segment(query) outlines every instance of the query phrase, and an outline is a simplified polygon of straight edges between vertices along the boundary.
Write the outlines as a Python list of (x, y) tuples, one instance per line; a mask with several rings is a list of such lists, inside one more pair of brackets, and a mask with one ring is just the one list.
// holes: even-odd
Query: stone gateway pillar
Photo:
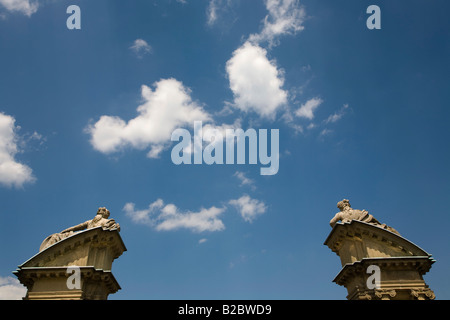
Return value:
[(341, 211), (329, 222), (333, 229), (324, 243), (340, 257), (342, 268), (333, 281), (339, 285), (344, 286), (348, 292), (347, 299), (352, 300), (430, 300), (435, 299), (434, 293), (425, 282), (423, 277), (430, 269), (435, 260), (426, 252), (415, 244), (404, 238), (394, 229), (379, 222), (365, 211), (351, 209), (349, 200), (343, 200), (337, 204)]
[(121, 288), (111, 271), (113, 261), (127, 250), (119, 234), (120, 226), (111, 219), (107, 219), (109, 212), (104, 208), (100, 208), (96, 217), (80, 225), (67, 229), (59, 234), (55, 234), (46, 238), (42, 244), (40, 252), (21, 265), (13, 272), (28, 290), (24, 300), (106, 300), (109, 294), (113, 294)]

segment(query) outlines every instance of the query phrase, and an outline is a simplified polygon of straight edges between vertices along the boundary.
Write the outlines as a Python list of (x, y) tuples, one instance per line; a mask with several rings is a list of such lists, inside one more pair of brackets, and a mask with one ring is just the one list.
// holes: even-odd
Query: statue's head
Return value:
[(108, 210), (104, 207), (100, 207), (97, 212), (97, 214), (101, 214), (103, 218), (107, 218), (106, 219), (110, 216), (110, 211)]
[(337, 203), (337, 207), (342, 211), (347, 207), (351, 207), (350, 203), (348, 199), (343, 199), (343, 200)]

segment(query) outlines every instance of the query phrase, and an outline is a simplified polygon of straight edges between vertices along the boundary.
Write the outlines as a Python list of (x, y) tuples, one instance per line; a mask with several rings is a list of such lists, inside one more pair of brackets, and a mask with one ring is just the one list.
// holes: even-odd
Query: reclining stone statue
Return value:
[(99, 208), (95, 217), (91, 220), (89, 220), (77, 225), (66, 229), (58, 233), (53, 234), (47, 237), (42, 243), (39, 251), (41, 251), (57, 242), (62, 240), (72, 235), (78, 231), (89, 229), (101, 226), (104, 229), (110, 229), (108, 230), (116, 229), (120, 232), (120, 224), (116, 223), (114, 219), (108, 219), (110, 215), (110, 211), (103, 207)]
[(330, 222), (332, 228), (338, 221), (346, 222), (350, 222), (352, 220), (362, 221), (363, 222), (372, 224), (397, 234), (400, 234), (393, 228), (381, 223), (365, 210), (358, 210), (352, 209), (350, 203), (348, 199), (343, 199), (342, 201), (338, 202), (337, 206), (340, 210), (333, 218)]

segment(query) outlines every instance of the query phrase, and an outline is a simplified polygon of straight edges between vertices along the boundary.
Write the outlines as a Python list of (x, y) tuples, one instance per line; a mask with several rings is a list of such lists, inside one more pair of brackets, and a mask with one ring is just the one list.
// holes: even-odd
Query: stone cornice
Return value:
[(366, 274), (367, 267), (371, 265), (376, 265), (383, 269), (396, 270), (401, 270), (410, 269), (417, 270), (420, 275), (424, 275), (430, 270), (431, 266), (435, 261), (431, 256), (407, 256), (403, 257), (394, 257), (372, 258), (365, 258), (360, 261), (345, 265), (332, 282), (345, 286), (348, 280), (353, 278), (357, 275)]
[[(29, 290), (36, 280), (43, 278), (62, 278), (67, 279), (68, 276), (67, 271), (67, 267), (42, 267), (38, 268), (28, 267), (22, 267), (13, 272), (18, 278), (23, 285), (25, 285)], [(100, 281), (107, 287), (110, 293), (114, 293), (121, 289), (121, 288), (111, 271), (107, 270), (96, 269), (93, 267), (79, 267), (81, 275), (83, 281), (91, 280)]]
[[(106, 230), (101, 227), (93, 228), (78, 232), (69, 237), (62, 240), (50, 246), (38, 253), (18, 267), (20, 268), (27, 267), (42, 267), (51, 265), (54, 260), (63, 255), (67, 255), (71, 252), (78, 251), (83, 247), (92, 246), (107, 246), (113, 252), (113, 259), (117, 259), (123, 252), (127, 250), (120, 236), (119, 231), (115, 229), (111, 230)], [(55, 266), (65, 266), (56, 264)]]
[(326, 245), (334, 252), (338, 254), (342, 242), (347, 238), (358, 238), (360, 239), (364, 236), (380, 242), (389, 247), (393, 247), (402, 252), (401, 256), (432, 256), (418, 246), (403, 237), (392, 232), (374, 225), (356, 220), (351, 220), (353, 221), (343, 223), (339, 222), (335, 225), (324, 243)]

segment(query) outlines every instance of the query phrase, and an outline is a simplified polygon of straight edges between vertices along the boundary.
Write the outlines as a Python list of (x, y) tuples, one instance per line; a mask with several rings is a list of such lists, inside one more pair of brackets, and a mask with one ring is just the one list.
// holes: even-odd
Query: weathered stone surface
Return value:
[(99, 227), (102, 227), (103, 229), (116, 230), (120, 231), (120, 224), (116, 223), (114, 219), (108, 219), (110, 215), (110, 211), (103, 207), (99, 208), (95, 217), (91, 220), (89, 220), (77, 225), (66, 229), (58, 233), (53, 234), (47, 237), (42, 243), (40, 247), (40, 251), (41, 251), (59, 241), (71, 236), (77, 231)]
[[(410, 241), (399, 235), (397, 231), (380, 223), (371, 216), (367, 216), (367, 211), (351, 212), (348, 204), (340, 202), (345, 212), (341, 215), (337, 214), (329, 223), (334, 227), (324, 243), (340, 257), (342, 269), (333, 281), (345, 287), (348, 292), (347, 299), (354, 300), (384, 300), (388, 299), (397, 300), (408, 300), (415, 299), (422, 300), (436, 298), (433, 292), (426, 284), (423, 277), (430, 269), (435, 260), (424, 250)], [(368, 272), (370, 266), (376, 266), (380, 271), (380, 281), (375, 288), (369, 288), (368, 281), (372, 273)]]
[(356, 220), (343, 223), (336, 223), (325, 242), (328, 247), (340, 257), (342, 266), (362, 260), (364, 258), (415, 256), (429, 256), (429, 254), (413, 243), (397, 234), (372, 224)]
[[(108, 295), (118, 291), (121, 288), (111, 272), (113, 261), (119, 257), (126, 249), (119, 233), (119, 228), (108, 228), (108, 224), (97, 226), (93, 224), (81, 231), (76, 228), (69, 231), (78, 231), (44, 248), (37, 254), (19, 266), (17, 270), (13, 272), (22, 284), (26, 286), (28, 290), (25, 299), (29, 300), (38, 299), (83, 299), (88, 300), (95, 299), (106, 300)], [(71, 290), (67, 284), (67, 280), (72, 273), (68, 273), (68, 267), (77, 267), (80, 272), (80, 288)]]
[(55, 267), (33, 268), (24, 267), (18, 269), (15, 273), (19, 278), (20, 282), (29, 288), (24, 300), (107, 300), (109, 294), (112, 294), (118, 291), (120, 287), (110, 270), (95, 269), (94, 267), (80, 267), (81, 275), (81, 285), (80, 289), (69, 289), (67, 285), (67, 280), (69, 276), (67, 273), (67, 267)]
[[(425, 256), (421, 257), (412, 256), (406, 257), (368, 258), (364, 258), (360, 261), (345, 265), (333, 281), (334, 282), (347, 288), (348, 294), (347, 299), (352, 300), (388, 300), (435, 299), (433, 291), (429, 289), (424, 280), (423, 275), (428, 272), (434, 262), (433, 258)], [(367, 285), (368, 278), (371, 274), (367, 273), (369, 266), (379, 266), (381, 272), (380, 281), (378, 288), (369, 289)]]
[(395, 233), (400, 234), (394, 229), (386, 225), (381, 223), (365, 210), (352, 209), (350, 203), (348, 199), (343, 199), (342, 201), (338, 202), (337, 206), (340, 210), (333, 218), (330, 222), (332, 228), (336, 223), (340, 221), (345, 222), (349, 222), (355, 220), (364, 222), (369, 223), (388, 230)]

